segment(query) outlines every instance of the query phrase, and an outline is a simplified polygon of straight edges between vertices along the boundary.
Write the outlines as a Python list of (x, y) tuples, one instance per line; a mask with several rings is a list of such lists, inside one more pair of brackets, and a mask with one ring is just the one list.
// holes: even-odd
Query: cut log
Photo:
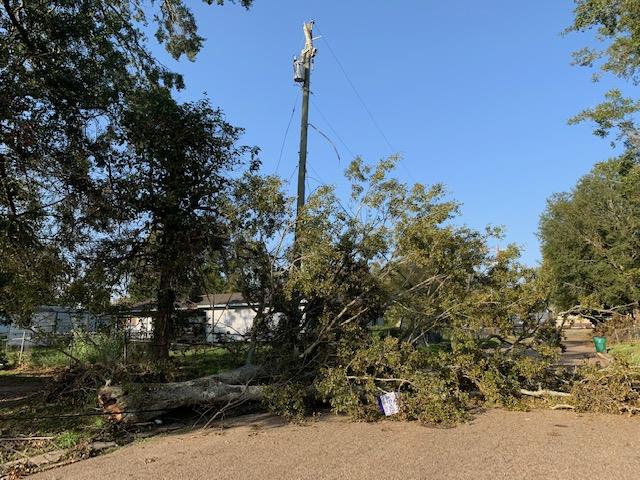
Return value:
[(232, 371), (182, 382), (151, 384), (135, 384), (128, 387), (106, 385), (98, 390), (98, 402), (103, 411), (111, 416), (112, 420), (118, 423), (129, 424), (141, 422), (155, 418), (164, 414), (171, 410), (185, 406), (251, 400), (260, 401), (263, 396), (263, 387), (249, 384), (264, 373), (256, 367), (243, 367)]
[(554, 397), (569, 397), (572, 395), (569, 393), (556, 391), (543, 389), (542, 390), (532, 391), (524, 389), (520, 390), (521, 395), (536, 397), (543, 397), (547, 396)]

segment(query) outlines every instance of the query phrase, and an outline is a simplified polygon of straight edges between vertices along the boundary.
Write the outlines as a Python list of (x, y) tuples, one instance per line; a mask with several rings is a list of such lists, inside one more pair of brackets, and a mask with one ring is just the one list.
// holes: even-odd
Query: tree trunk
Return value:
[(248, 383), (264, 374), (262, 370), (256, 367), (249, 367), (245, 366), (235, 370), (189, 381), (160, 384), (133, 385), (129, 387), (106, 385), (98, 390), (98, 402), (103, 411), (110, 414), (112, 419), (116, 422), (124, 424), (131, 424), (148, 420), (162, 415), (173, 409), (185, 406), (224, 402), (232, 402), (238, 400), (261, 400), (263, 396), (263, 386), (249, 386)]
[(157, 296), (157, 309), (156, 316), (153, 323), (153, 334), (152, 351), (154, 359), (159, 360), (163, 360), (168, 359), (172, 327), (172, 316), (175, 306), (176, 294), (172, 287), (169, 273), (164, 270), (160, 273), (159, 286)]

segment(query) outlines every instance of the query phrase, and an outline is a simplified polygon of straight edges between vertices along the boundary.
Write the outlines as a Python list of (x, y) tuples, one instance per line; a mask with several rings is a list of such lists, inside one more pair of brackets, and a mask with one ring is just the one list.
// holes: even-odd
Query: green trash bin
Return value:
[(604, 337), (597, 336), (593, 338), (594, 345), (595, 347), (595, 351), (599, 353), (603, 353), (606, 352), (606, 338)]

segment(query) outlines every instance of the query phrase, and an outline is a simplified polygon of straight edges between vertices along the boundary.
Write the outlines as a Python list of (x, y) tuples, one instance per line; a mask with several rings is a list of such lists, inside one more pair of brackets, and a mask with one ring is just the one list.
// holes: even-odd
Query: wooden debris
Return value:
[(536, 391), (532, 391), (524, 389), (521, 389), (520, 392), (522, 395), (534, 397), (543, 397), (547, 396), (552, 397), (568, 397), (572, 395), (569, 393), (556, 391), (545, 389), (538, 390)]

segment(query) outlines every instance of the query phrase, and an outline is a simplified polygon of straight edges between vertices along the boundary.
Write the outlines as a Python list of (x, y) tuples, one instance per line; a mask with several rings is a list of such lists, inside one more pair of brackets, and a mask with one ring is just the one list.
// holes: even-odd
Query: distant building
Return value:
[(574, 328), (589, 329), (593, 328), (593, 323), (588, 319), (580, 315), (576, 314), (568, 314), (564, 315), (558, 315), (556, 319), (556, 326), (559, 328)]
[[(205, 294), (199, 302), (184, 302), (176, 306), (177, 311), (183, 313), (189, 317), (189, 327), (195, 336), (201, 336), (206, 343), (217, 343), (222, 338), (227, 337), (237, 339), (247, 335), (251, 330), (256, 314), (254, 307), (239, 293), (225, 293), (223, 294)], [(132, 338), (145, 339), (152, 337), (153, 320), (156, 310), (156, 304), (150, 300), (133, 305), (130, 310), (130, 315), (124, 323)]]
[(47, 335), (53, 334), (58, 335), (65, 335), (79, 329), (95, 333), (103, 325), (107, 325), (110, 321), (110, 317), (100, 317), (81, 310), (60, 306), (52, 306), (44, 305), (37, 308), (32, 317), (28, 328), (23, 328), (14, 324), (5, 325), (4, 332), (7, 338), (7, 344), (11, 346), (20, 345), (31, 346), (47, 344)]

